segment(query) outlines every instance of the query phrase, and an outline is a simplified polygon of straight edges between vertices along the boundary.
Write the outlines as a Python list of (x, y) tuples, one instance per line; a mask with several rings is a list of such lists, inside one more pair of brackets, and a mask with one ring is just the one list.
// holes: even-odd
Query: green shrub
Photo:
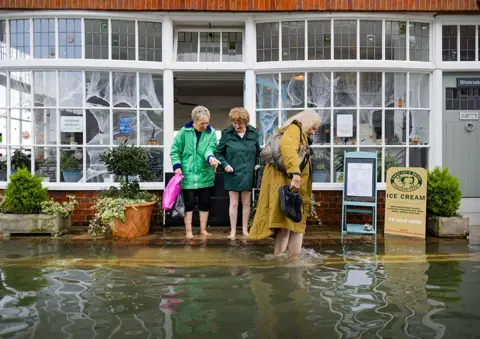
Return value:
[(122, 145), (107, 151), (101, 155), (101, 160), (104, 161), (109, 173), (124, 177), (124, 179), (128, 184), (128, 176), (139, 176), (143, 180), (151, 179), (152, 173), (148, 166), (148, 160), (146, 152), (139, 147)]
[(446, 217), (452, 217), (456, 215), (459, 208), (462, 195), (458, 178), (449, 173), (447, 168), (441, 169), (437, 167), (432, 171), (428, 171), (427, 196), (427, 213), (433, 216)]
[(5, 207), (10, 213), (21, 214), (39, 214), (42, 210), (42, 202), (48, 201), (47, 189), (42, 187), (42, 179), (34, 177), (27, 169), (23, 168), (17, 171), (17, 173), (11, 176), (5, 194)]

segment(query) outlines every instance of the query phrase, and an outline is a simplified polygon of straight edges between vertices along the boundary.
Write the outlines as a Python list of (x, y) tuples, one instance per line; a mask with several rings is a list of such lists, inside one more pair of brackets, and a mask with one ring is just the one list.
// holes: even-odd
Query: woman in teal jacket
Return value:
[(216, 168), (219, 163), (214, 154), (217, 144), (216, 134), (214, 129), (209, 125), (210, 113), (208, 109), (202, 106), (197, 106), (192, 111), (192, 121), (188, 122), (179, 132), (175, 137), (170, 154), (171, 160), (175, 173), (183, 173), (182, 189), (185, 203), (185, 215), (184, 220), (186, 231), (186, 238), (193, 238), (192, 227), (192, 216), (196, 198), (198, 198), (199, 203), (201, 235), (209, 235), (206, 229), (209, 215), (211, 198), (211, 190), (214, 185), (215, 175), (214, 167)]
[(225, 170), (224, 179), (224, 187), (229, 193), (230, 202), (229, 211), (231, 230), (230, 234), (227, 238), (234, 239), (236, 235), (236, 230), (239, 199), (241, 199), (242, 207), (242, 229), (244, 237), (248, 235), (248, 222), (250, 214), (251, 196), (251, 192), (253, 185), (254, 170), (260, 153), (259, 135), (256, 129), (249, 125), (249, 113), (242, 107), (231, 109), (229, 116), (232, 123), (229, 127), (222, 132), (222, 136), (215, 154)]

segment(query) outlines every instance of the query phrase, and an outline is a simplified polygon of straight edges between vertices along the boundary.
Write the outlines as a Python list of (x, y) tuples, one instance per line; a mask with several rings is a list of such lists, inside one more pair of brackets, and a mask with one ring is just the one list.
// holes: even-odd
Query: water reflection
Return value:
[(289, 263), (283, 259), (273, 260), (269, 255), (271, 248), (238, 245), (234, 246), (212, 246), (203, 242), (184, 245), (150, 246), (75, 245), (50, 242), (19, 247), (15, 241), (0, 243), (0, 338), (175, 338), (318, 338), (320, 333), (323, 338), (447, 338), (476, 336), (479, 319), (477, 284), (480, 273), (480, 251), (470, 248), (412, 240), (407, 243), (401, 238), (385, 238), (383, 245), (377, 248), (370, 245), (358, 246), (350, 244), (303, 250), (300, 263)]

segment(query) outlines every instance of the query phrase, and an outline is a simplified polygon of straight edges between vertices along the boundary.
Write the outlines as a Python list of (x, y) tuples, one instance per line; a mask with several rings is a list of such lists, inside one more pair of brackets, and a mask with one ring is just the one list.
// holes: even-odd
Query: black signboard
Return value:
[(480, 88), (480, 78), (457, 78), (457, 88)]

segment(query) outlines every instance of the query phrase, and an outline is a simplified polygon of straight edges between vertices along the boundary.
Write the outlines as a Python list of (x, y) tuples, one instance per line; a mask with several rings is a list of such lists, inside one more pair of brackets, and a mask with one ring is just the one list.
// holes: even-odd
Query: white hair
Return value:
[(288, 126), (294, 121), (296, 120), (300, 122), (302, 126), (302, 129), (305, 134), (307, 132), (312, 128), (318, 129), (321, 124), (321, 122), (320, 115), (316, 112), (312, 110), (305, 110), (291, 117), (284, 123), (282, 127), (286, 128)]
[(208, 109), (206, 107), (202, 106), (195, 106), (197, 107), (193, 108), (191, 116), (193, 121), (199, 120), (199, 119), (203, 118), (210, 119), (210, 113)]

